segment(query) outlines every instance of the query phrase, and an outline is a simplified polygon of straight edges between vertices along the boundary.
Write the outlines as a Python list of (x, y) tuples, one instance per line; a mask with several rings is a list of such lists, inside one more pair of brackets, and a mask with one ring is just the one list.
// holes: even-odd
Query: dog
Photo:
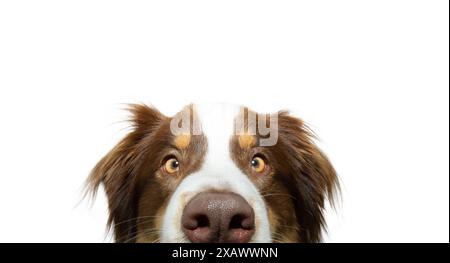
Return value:
[(327, 200), (332, 204), (339, 191), (339, 181), (335, 170), (327, 157), (314, 143), (315, 135), (302, 120), (292, 116), (286, 111), (269, 114), (257, 113), (246, 107), (227, 105), (188, 105), (172, 117), (165, 116), (155, 108), (142, 104), (133, 104), (128, 107), (131, 114), (131, 130), (93, 169), (87, 181), (87, 189), (94, 196), (102, 184), (108, 200), (109, 213), (108, 226), (113, 229), (116, 242), (191, 242), (195, 243), (224, 242), (236, 243), (257, 242), (320, 242), (326, 226), (323, 212)]

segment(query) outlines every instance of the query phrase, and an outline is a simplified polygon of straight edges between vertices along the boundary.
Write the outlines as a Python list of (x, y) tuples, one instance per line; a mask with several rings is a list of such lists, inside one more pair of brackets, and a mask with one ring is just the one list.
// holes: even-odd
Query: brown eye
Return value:
[(179, 161), (175, 158), (170, 158), (165, 162), (164, 167), (165, 171), (170, 174), (176, 173), (179, 169), (180, 163), (179, 165)]
[(261, 157), (255, 156), (251, 161), (251, 165), (254, 171), (258, 173), (260, 173), (264, 171), (266, 167), (266, 163), (265, 162)]

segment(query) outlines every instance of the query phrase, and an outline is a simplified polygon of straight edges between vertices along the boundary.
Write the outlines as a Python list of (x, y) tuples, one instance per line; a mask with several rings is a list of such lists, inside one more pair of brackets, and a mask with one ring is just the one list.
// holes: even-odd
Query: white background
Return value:
[(0, 242), (110, 242), (110, 236), (105, 236), (106, 200), (102, 193), (91, 208), (86, 200), (80, 203), (83, 183), (91, 168), (127, 132), (122, 103), (138, 102), (151, 103), (167, 114), (172, 114), (189, 102), (226, 102), (244, 104), (260, 111), (289, 109), (310, 123), (321, 139), (321, 146), (333, 162), (343, 182), (343, 202), (337, 212), (328, 212), (329, 232), (325, 242), (448, 242), (449, 238), (449, 5), (447, 1), (127, 1), (1, 1), (0, 7)]

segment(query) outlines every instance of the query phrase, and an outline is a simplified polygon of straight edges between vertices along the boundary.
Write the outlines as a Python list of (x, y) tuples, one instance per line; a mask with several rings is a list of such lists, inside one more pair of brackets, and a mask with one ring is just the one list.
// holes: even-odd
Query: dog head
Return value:
[(325, 200), (332, 200), (339, 184), (336, 173), (328, 159), (314, 143), (312, 133), (301, 120), (291, 116), (286, 112), (271, 114), (258, 114), (244, 107), (221, 105), (189, 105), (173, 117), (166, 117), (154, 108), (143, 105), (131, 105), (132, 121), (132, 131), (109, 152), (94, 168), (88, 180), (89, 190), (95, 194), (99, 186), (103, 184), (109, 203), (109, 226), (114, 228), (116, 242), (320, 242), (322, 229), (325, 225), (323, 213)]

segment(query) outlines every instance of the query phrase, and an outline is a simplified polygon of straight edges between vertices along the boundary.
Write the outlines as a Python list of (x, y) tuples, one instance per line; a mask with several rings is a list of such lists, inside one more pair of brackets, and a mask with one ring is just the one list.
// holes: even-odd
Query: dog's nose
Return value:
[(211, 192), (205, 192), (197, 195), (188, 203), (184, 209), (181, 221), (183, 231), (191, 242), (197, 243), (218, 242), (223, 242), (240, 243), (249, 242), (255, 231), (254, 212), (252, 208), (242, 196), (233, 193)]

